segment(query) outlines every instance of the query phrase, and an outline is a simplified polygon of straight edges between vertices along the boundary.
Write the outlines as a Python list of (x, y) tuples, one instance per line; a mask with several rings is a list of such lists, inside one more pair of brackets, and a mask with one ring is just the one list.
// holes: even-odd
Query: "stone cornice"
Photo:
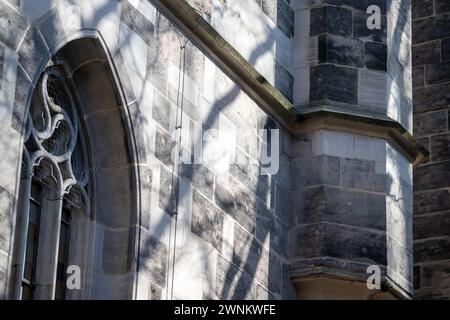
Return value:
[(367, 135), (371, 135), (389, 140), (395, 145), (416, 165), (428, 157), (428, 151), (419, 145), (412, 135), (399, 123), (385, 116), (375, 116), (369, 112), (354, 113), (333, 111), (329, 110), (325, 111), (321, 110), (304, 113), (297, 111), (292, 103), (288, 100), (274, 87), (211, 26), (202, 16), (199, 12), (184, 0), (150, 0), (156, 8), (189, 37), (189, 39), (235, 82), (268, 113), (273, 117), (287, 130), (293, 133), (319, 127), (344, 131), (357, 132)]

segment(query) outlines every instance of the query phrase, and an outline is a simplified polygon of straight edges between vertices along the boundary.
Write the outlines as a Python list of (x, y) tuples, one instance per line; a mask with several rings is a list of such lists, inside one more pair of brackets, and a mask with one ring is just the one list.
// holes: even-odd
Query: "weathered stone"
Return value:
[(303, 191), (298, 191), (294, 193), (293, 205), (296, 224), (310, 224), (323, 222), (330, 223), (334, 223), (374, 229), (382, 231), (386, 229), (386, 200), (384, 195), (358, 191), (348, 190), (324, 186), (309, 188)]
[(129, 252), (129, 230), (127, 229), (117, 231), (113, 229), (105, 228), (103, 232), (103, 247), (102, 251), (103, 255), (102, 260), (102, 271), (108, 274), (120, 274), (129, 271), (130, 261), (128, 260)]
[(293, 183), (293, 190), (301, 189), (307, 187), (315, 185), (320, 185), (324, 184), (329, 185), (339, 186), (340, 182), (340, 171), (341, 165), (340, 158), (327, 156), (317, 156), (312, 158), (306, 158), (294, 160), (294, 173), (295, 177)]
[(220, 252), (222, 248), (223, 213), (210, 202), (195, 190), (194, 189), (193, 196), (191, 231), (195, 234), (214, 247)]
[(27, 29), (28, 25), (26, 19), (16, 11), (14, 10), (3, 1), (0, 4), (0, 30), (2, 30), (0, 37), (0, 42), (4, 43), (12, 49), (15, 50), (17, 49)]
[(418, 137), (433, 134), (438, 134), (447, 130), (448, 124), (447, 110), (441, 110), (443, 111), (438, 111), (421, 114), (416, 114), (414, 118), (414, 135)]
[[(375, 107), (381, 111), (385, 113), (387, 102), (387, 98), (386, 94), (387, 86), (387, 80), (388, 76), (385, 72), (373, 70), (364, 69), (360, 69), (358, 72), (358, 103), (362, 106)], [(340, 147), (338, 144), (336, 148)], [(351, 148), (349, 145), (347, 148)]]
[(440, 188), (447, 188), (450, 177), (450, 161), (433, 164), (429, 164), (416, 168), (414, 175), (414, 191), (422, 191)]
[(424, 112), (429, 111), (441, 109), (447, 107), (450, 103), (450, 84), (444, 84), (415, 89), (413, 93), (414, 97), (414, 113)]
[(233, 252), (233, 263), (241, 268), (252, 277), (254, 276), (259, 282), (268, 288), (270, 292), (276, 293), (280, 293), (281, 285), (279, 280), (281, 277), (281, 266), (277, 259), (264, 248), (262, 246), (254, 237), (242, 228), (236, 226), (235, 230)]
[(46, 14), (37, 22), (40, 30), (51, 53), (55, 53), (58, 45), (63, 41), (66, 36), (57, 8), (53, 8)]
[(170, 118), (171, 112), (176, 112), (175, 108), (168, 99), (157, 90), (154, 90), (154, 95), (152, 111), (152, 118), (156, 121), (168, 132), (170, 131)]
[(414, 252), (415, 256), (414, 257), (415, 263), (425, 262), (428, 261), (450, 259), (450, 237), (445, 238), (424, 240), (422, 241), (416, 241), (414, 244)]
[(450, 212), (441, 212), (441, 213), (421, 215), (414, 216), (414, 239), (424, 239), (434, 237), (450, 236)]
[(450, 62), (446, 62), (444, 63), (437, 64), (433, 65), (430, 65), (426, 66), (426, 69), (425, 76), (427, 84), (437, 84), (450, 81)]
[(431, 160), (434, 161), (439, 161), (450, 160), (450, 134), (444, 134), (442, 135), (432, 136), (431, 139), (431, 145), (430, 143), (431, 151)]
[(450, 37), (450, 15), (439, 15), (414, 21), (412, 32), (413, 38), (413, 44), (416, 44), (429, 41)]
[(450, 285), (450, 267), (447, 261), (443, 261), (441, 262), (435, 262), (427, 264), (428, 263), (422, 264), (421, 271), (421, 287), (434, 287), (437, 292), (436, 287), (443, 289), (446, 288), (443, 293), (447, 292)]
[(167, 247), (163, 243), (152, 237), (148, 234), (144, 233), (145, 237), (142, 238), (140, 257), (140, 269), (144, 276), (148, 278), (160, 287), (164, 287), (166, 283), (166, 278), (167, 254)]
[(290, 189), (287, 188), (281, 184), (277, 183), (275, 189), (276, 187), (276, 207), (275, 211), (277, 215), (285, 224), (289, 225), (291, 218), (291, 194)]
[(130, 217), (131, 204), (131, 194), (132, 184), (129, 177), (129, 167), (122, 168), (118, 168), (103, 170), (97, 170), (94, 177), (95, 181), (95, 192), (97, 197), (103, 200), (96, 203), (96, 221), (102, 223), (105, 227), (114, 228), (121, 228), (128, 227), (132, 221)]
[(216, 179), (215, 186), (215, 203), (224, 211), (229, 214), (250, 233), (254, 233), (256, 219), (255, 204), (256, 200), (254, 196), (242, 187), (222, 179)]
[(336, 101), (357, 104), (357, 81), (358, 73), (356, 69), (336, 66), (332, 65), (320, 65), (311, 68), (310, 79), (310, 97), (311, 101), (327, 99)]
[(413, 75), (412, 79), (413, 81), (413, 95), (416, 90), (415, 89), (426, 86), (425, 85), (425, 67), (423, 66), (418, 66), (420, 67), (415, 67), (412, 69)]
[(47, 48), (40, 32), (37, 27), (33, 26), (27, 32), (23, 41), (22, 42), (18, 52), (19, 52), (19, 63), (24, 69), (27, 73), (30, 78), (34, 80), (38, 78), (41, 75), (39, 73), (50, 58), (50, 54)]
[(342, 182), (342, 186), (348, 188), (384, 193), (386, 190), (386, 175), (376, 172), (376, 165), (375, 161), (369, 161), (353, 159), (342, 159), (342, 172), (341, 176)]
[(412, 47), (412, 52), (413, 66), (425, 65), (430, 64), (436, 64), (440, 63), (440, 58), (441, 54), (440, 45), (439, 41), (429, 42), (424, 44), (418, 45)]
[(377, 42), (366, 42), (365, 47), (365, 59), (366, 57), (365, 65), (367, 68), (372, 69), (386, 71), (387, 67), (387, 46), (383, 44), (375, 43)]
[(146, 18), (146, 17), (127, 1), (121, 1), (121, 22), (125, 23), (145, 41), (149, 45), (155, 41), (154, 32), (154, 27), (153, 23)]
[(436, 14), (439, 14), (443, 13), (450, 12), (450, 3), (447, 2), (449, 1), (443, 0), (435, 0), (435, 8)]
[(263, 243), (269, 238), (270, 240), (268, 244), (271, 251), (276, 253), (282, 256), (287, 256), (288, 243), (287, 233), (285, 231), (288, 227), (279, 219), (272, 214), (268, 212), (270, 214), (260, 215), (256, 216), (256, 238)]
[(424, 0), (420, 1), (411, 1), (412, 5), (412, 18), (414, 19), (426, 17), (430, 16), (434, 14), (433, 1), (435, 0)]
[(176, 199), (178, 190), (177, 177), (173, 176), (172, 172), (171, 172), (162, 165), (160, 167), (160, 178), (159, 201), (159, 207), (163, 210), (170, 215), (174, 213), (177, 210), (176, 205)]
[(194, 164), (190, 165), (185, 163), (180, 170), (180, 175), (192, 183), (193, 187), (199, 191), (207, 197), (207, 198), (211, 199), (213, 198), (214, 182), (214, 175), (208, 168), (201, 164)]
[[(277, 25), (288, 37), (292, 37), (294, 33), (294, 12), (291, 8), (289, 4), (289, 3), (284, 0), (278, 0), (277, 2), (276, 0), (277, 6), (277, 20), (276, 18)], [(263, 0), (264, 3), (267, 0)]]
[(294, 81), (293, 77), (289, 71), (285, 69), (282, 65), (277, 62), (275, 62), (275, 86), (288, 100), (292, 102), (293, 100), (293, 85)]
[(414, 213), (415, 215), (428, 213), (439, 212), (447, 210), (450, 210), (450, 191), (446, 190), (432, 190), (425, 192), (414, 192)]
[(387, 250), (386, 237), (385, 232), (374, 231), (336, 224), (327, 224), (321, 223), (319, 224), (312, 224), (299, 226), (293, 232), (290, 251), (293, 257), (298, 258), (308, 258), (324, 256), (329, 257), (342, 258), (354, 261), (386, 265), (387, 261), (386, 250)]
[[(126, 144), (126, 137), (119, 111), (117, 110), (100, 110), (89, 115), (86, 120), (88, 131), (93, 142), (92, 145), (92, 150), (96, 155), (95, 167), (99, 169), (107, 169), (113, 167), (123, 166), (129, 163), (128, 159), (127, 150), (119, 147)], [(115, 152), (111, 154), (110, 150), (115, 150)], [(88, 100), (87, 95), (81, 97), (86, 98)], [(95, 91), (91, 91), (92, 94)]]
[(364, 66), (364, 44), (362, 41), (335, 35), (326, 34), (319, 36), (318, 55), (320, 63), (332, 63), (357, 67), (360, 68)]
[(348, 9), (336, 7), (328, 6), (324, 6), (324, 7), (312, 9), (310, 15), (311, 22), (310, 29), (310, 36), (313, 36), (324, 33), (328, 33), (345, 36), (350, 36), (352, 33), (352, 12)]
[(11, 238), (12, 231), (11, 228), (15, 223), (10, 220), (14, 217), (12, 216), (13, 204), (13, 199), (11, 195), (0, 186), (0, 250), (6, 253), (10, 252)]
[(450, 59), (450, 38), (446, 39), (443, 39), (441, 42), (442, 57), (442, 61), (449, 61)]
[(176, 147), (175, 143), (169, 133), (164, 132), (161, 128), (157, 128), (156, 132), (155, 147), (155, 157), (159, 160), (165, 165), (170, 166), (173, 164), (172, 158), (172, 154)]
[(242, 272), (236, 267), (225, 259), (219, 255), (217, 262), (216, 273), (216, 287), (215, 291), (218, 298), (221, 299), (230, 299), (234, 300), (253, 299), (255, 298), (254, 286), (252, 286), (252, 281), (251, 277), (247, 274)]

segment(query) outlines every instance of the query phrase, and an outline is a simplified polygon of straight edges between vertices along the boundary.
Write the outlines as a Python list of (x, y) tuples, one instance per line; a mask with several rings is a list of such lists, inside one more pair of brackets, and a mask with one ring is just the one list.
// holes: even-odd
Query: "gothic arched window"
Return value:
[(19, 214), (22, 219), (19, 232), (23, 235), (17, 260), (18, 272), (17, 297), (23, 299), (67, 299), (69, 294), (66, 290), (66, 275), (67, 267), (72, 264), (84, 269), (88, 268), (87, 256), (83, 250), (83, 244), (89, 236), (90, 216), (90, 185), (89, 160), (87, 156), (87, 147), (77, 99), (70, 78), (66, 76), (64, 65), (50, 65), (44, 71), (34, 93), (28, 117), (25, 137), (20, 192)]

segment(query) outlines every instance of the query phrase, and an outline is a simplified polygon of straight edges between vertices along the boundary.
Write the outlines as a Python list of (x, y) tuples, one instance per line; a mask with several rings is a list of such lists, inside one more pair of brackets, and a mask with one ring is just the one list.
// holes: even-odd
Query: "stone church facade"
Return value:
[[(450, 88), (450, 1), (444, 0), (215, 0), (0, 0), (0, 298), (10, 299), (450, 299), (450, 237), (448, 216), (450, 208), (449, 104)], [(379, 12), (380, 28), (368, 26), (374, 5)], [(372, 271), (381, 275), (378, 289), (366, 286)]]

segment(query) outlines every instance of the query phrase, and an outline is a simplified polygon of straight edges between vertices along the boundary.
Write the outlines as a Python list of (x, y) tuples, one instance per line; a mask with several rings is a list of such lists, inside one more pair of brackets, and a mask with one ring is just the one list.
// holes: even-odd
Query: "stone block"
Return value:
[(294, 79), (293, 77), (287, 69), (277, 62), (275, 62), (275, 86), (288, 100), (292, 102), (293, 100), (293, 87)]
[(235, 266), (219, 255), (217, 262), (216, 273), (216, 287), (215, 292), (218, 298), (224, 300), (246, 300), (255, 298), (254, 285), (253, 287), (251, 277), (247, 274), (241, 271)]
[(57, 49), (61, 44), (65, 40), (66, 36), (63, 25), (62, 25), (60, 16), (57, 8), (53, 8), (38, 20), (37, 23), (42, 34), (49, 49), (51, 54), (55, 54)]
[(180, 175), (191, 183), (192, 183), (193, 187), (199, 191), (208, 198), (211, 199), (213, 198), (214, 182), (214, 175), (208, 168), (201, 164), (194, 164), (190, 165), (187, 164), (182, 166), (180, 170)]
[(143, 39), (148, 46), (155, 41), (154, 35), (155, 35), (154, 31), (155, 29), (152, 21), (142, 14), (137, 8), (127, 1), (121, 1), (121, 22), (125, 23), (130, 28)]
[(15, 51), (18, 47), (28, 27), (28, 24), (25, 18), (3, 1), (0, 4), (0, 30), (2, 30), (0, 37), (0, 41), (8, 46)]
[(118, 168), (103, 170), (98, 170), (95, 172), (96, 190), (95, 190), (97, 198), (103, 200), (96, 203), (96, 217), (97, 221), (110, 228), (119, 228), (128, 227), (132, 221), (130, 212), (131, 208), (131, 197), (132, 183), (129, 178), (129, 167), (122, 168)]
[(167, 255), (168, 253), (166, 245), (154, 238), (150, 235), (148, 233), (144, 233), (144, 236), (141, 241), (140, 264), (140, 269), (142, 274), (160, 287), (164, 287), (166, 283), (166, 279)]
[(281, 184), (276, 184), (276, 206), (275, 211), (277, 215), (285, 224), (289, 225), (291, 218), (291, 192), (290, 188), (288, 188)]
[(365, 42), (365, 66), (370, 69), (386, 71), (387, 67), (387, 45), (374, 42)]
[(270, 292), (279, 293), (281, 288), (281, 265), (274, 255), (270, 254), (254, 237), (242, 228), (238, 227), (235, 228), (234, 243), (233, 263), (243, 270), (251, 276), (256, 278), (256, 280), (268, 288)]
[(194, 189), (193, 196), (193, 200), (191, 230), (193, 233), (197, 235), (206, 242), (210, 244), (220, 252), (222, 249), (222, 243), (223, 213), (204, 197), (196, 191)]
[(417, 20), (415, 21), (412, 27), (412, 39), (414, 44), (446, 38), (450, 37), (450, 15), (439, 15)]
[(440, 163), (424, 165), (417, 168), (414, 173), (414, 191), (422, 191), (441, 188), (448, 188), (448, 182), (450, 178), (450, 161), (440, 162)]
[(436, 238), (420, 241), (414, 242), (414, 262), (417, 263), (439, 260), (450, 259), (450, 240), (449, 236), (444, 238)]
[(432, 136), (430, 145), (431, 159), (433, 161), (441, 161), (450, 160), (450, 134), (447, 133), (442, 135)]
[(430, 112), (422, 114), (416, 114), (414, 117), (414, 135), (418, 137), (446, 132), (448, 128), (448, 110), (438, 111)]
[(414, 193), (414, 214), (416, 215), (437, 212), (443, 211), (450, 210), (450, 191), (446, 190), (429, 190), (431, 191), (417, 192)]
[(436, 14), (438, 14), (450, 12), (450, 3), (447, 2), (449, 1), (443, 0), (435, 0), (435, 10)]
[(434, 237), (441, 237), (450, 236), (450, 212), (439, 212), (441, 213), (414, 215), (414, 239), (417, 240), (429, 238)]
[(333, 63), (335, 64), (352, 66), (360, 68), (364, 66), (364, 43), (360, 40), (329, 34), (319, 35), (318, 53), (319, 63)]
[(297, 224), (332, 223), (354, 226), (382, 231), (386, 230), (386, 200), (384, 195), (375, 193), (341, 189), (325, 186), (320, 186), (300, 191), (295, 192), (293, 196), (294, 219)]
[(414, 97), (414, 113), (424, 112), (429, 111), (441, 109), (447, 107), (450, 103), (450, 83), (438, 85), (415, 89), (413, 93)]
[(353, 16), (353, 35), (355, 38), (373, 41), (386, 44), (387, 42), (387, 20), (385, 15), (381, 16), (381, 28), (372, 30), (367, 28), (367, 20), (369, 16), (366, 12), (367, 7), (362, 11), (354, 11)]
[(162, 94), (157, 90), (154, 90), (154, 96), (152, 112), (152, 118), (157, 122), (168, 132), (170, 132), (170, 122), (171, 114), (174, 114), (176, 112), (176, 108), (169, 100), (169, 99)]
[[(277, 17), (276, 19), (277, 25), (288, 37), (292, 37), (294, 34), (294, 11), (292, 10), (288, 1), (282, 0), (278, 0), (277, 2), (276, 0), (277, 6)], [(262, 0), (263, 2), (267, 2), (267, 0)]]
[(293, 180), (293, 190), (296, 190), (311, 186), (324, 184), (329, 185), (339, 186), (340, 182), (340, 173), (341, 163), (339, 158), (328, 156), (316, 156), (316, 157), (294, 160), (293, 166), (294, 164), (293, 174), (295, 178)]
[(221, 209), (232, 217), (242, 226), (251, 233), (254, 233), (256, 220), (255, 203), (256, 201), (255, 196), (231, 180), (221, 179), (216, 178), (215, 185), (215, 191), (214, 195), (215, 202)]
[(21, 134), (24, 125), (26, 120), (26, 116), (25, 111), (28, 105), (28, 102), (31, 98), (31, 92), (33, 87), (29, 79), (25, 73), (22, 68), (17, 68), (16, 81), (15, 87), (14, 102), (14, 107), (12, 111), (12, 115), (11, 126), (15, 131)]
[(173, 163), (172, 158), (172, 152), (176, 149), (176, 145), (174, 141), (172, 141), (172, 137), (166, 132), (159, 128), (158, 127), (156, 131), (155, 146), (155, 157), (167, 166), (171, 167)]
[(45, 43), (39, 29), (35, 26), (29, 28), (20, 46), (19, 51), (19, 63), (24, 69), (30, 78), (36, 81), (39, 76), (40, 76), (40, 72), (44, 66), (50, 58), (50, 54)]
[(421, 271), (421, 283), (420, 283), (422, 287), (432, 287), (435, 291), (446, 288), (448, 290), (442, 290), (446, 293), (448, 291), (450, 280), (450, 266), (446, 260), (441, 262), (435, 262), (428, 264), (422, 264)]
[(446, 62), (442, 63), (433, 65), (427, 65), (425, 71), (425, 79), (427, 84), (431, 84), (432, 85), (450, 81), (450, 62)]
[(256, 219), (256, 237), (260, 242), (264, 244), (267, 249), (272, 253), (275, 253), (283, 257), (287, 257), (288, 242), (287, 234), (285, 231), (289, 227), (276, 217), (271, 213), (263, 215), (258, 215)]
[(412, 47), (412, 52), (413, 66), (416, 66), (432, 64), (439, 64), (441, 61), (441, 50), (439, 41), (430, 42), (423, 44), (417, 45)]
[(358, 72), (356, 69), (344, 67), (340, 67), (333, 65), (321, 65), (311, 68), (310, 81), (310, 97), (311, 101), (324, 100), (324, 99), (355, 104), (357, 103), (357, 92)]
[(430, 16), (434, 14), (433, 0), (424, 0), (420, 1), (412, 1), (412, 18), (415, 19), (426, 17)]
[[(416, 92), (418, 88), (421, 88), (425, 86), (425, 67), (423, 66), (418, 66), (420, 67), (416, 67), (412, 68), (413, 91), (413, 96), (416, 96)], [(414, 108), (415, 106), (415, 102), (413, 106)]]
[(163, 209), (167, 214), (171, 215), (177, 210), (176, 205), (176, 199), (178, 190), (177, 179), (176, 175), (174, 176), (170, 170), (166, 169), (162, 164), (160, 167), (160, 174), (159, 197), (159, 208)]
[(387, 88), (387, 77), (386, 73), (382, 72), (369, 70), (365, 69), (360, 69), (362, 70), (358, 70), (358, 103), (363, 106), (375, 107), (381, 110), (386, 110), (387, 106), (386, 92)]
[(6, 253), (10, 252), (11, 246), (11, 241), (12, 229), (15, 225), (15, 221), (12, 221), (13, 217), (13, 212), (14, 200), (10, 193), (5, 190), (0, 186), (0, 250)]
[(448, 39), (443, 39), (441, 42), (442, 60), (443, 61), (449, 61), (450, 59), (450, 38), (446, 38)]
[(123, 274), (129, 271), (130, 265), (129, 256), (130, 249), (129, 237), (130, 239), (130, 234), (128, 229), (120, 230), (116, 230), (108, 228), (104, 228), (103, 232), (103, 236), (102, 261), (102, 271), (107, 274)]
[(342, 169), (341, 177), (342, 182), (341, 185), (346, 188), (356, 189), (370, 191), (384, 193), (386, 190), (386, 175), (383, 173), (381, 174), (377, 172), (376, 167), (376, 162), (372, 161), (353, 159), (342, 159)]
[(311, 24), (310, 28), (310, 36), (318, 35), (324, 33), (328, 33), (345, 36), (351, 36), (352, 32), (352, 14), (351, 10), (343, 8), (337, 7), (328, 6), (324, 6), (324, 7), (312, 9), (310, 13)]
[(367, 229), (363, 229), (337, 224), (332, 224), (320, 223), (300, 226), (293, 230), (290, 245), (290, 250), (292, 257), (299, 258), (309, 258), (322, 256), (346, 259), (354, 262), (387, 265), (387, 254), (386, 233)]
[[(105, 169), (127, 165), (129, 161), (128, 159), (127, 150), (120, 147), (126, 145), (126, 135), (123, 127), (120, 113), (116, 110), (102, 110), (90, 114), (86, 119), (87, 129), (92, 141), (92, 150), (95, 154), (95, 167), (99, 169)], [(110, 150), (115, 150), (115, 152), (111, 154)]]

